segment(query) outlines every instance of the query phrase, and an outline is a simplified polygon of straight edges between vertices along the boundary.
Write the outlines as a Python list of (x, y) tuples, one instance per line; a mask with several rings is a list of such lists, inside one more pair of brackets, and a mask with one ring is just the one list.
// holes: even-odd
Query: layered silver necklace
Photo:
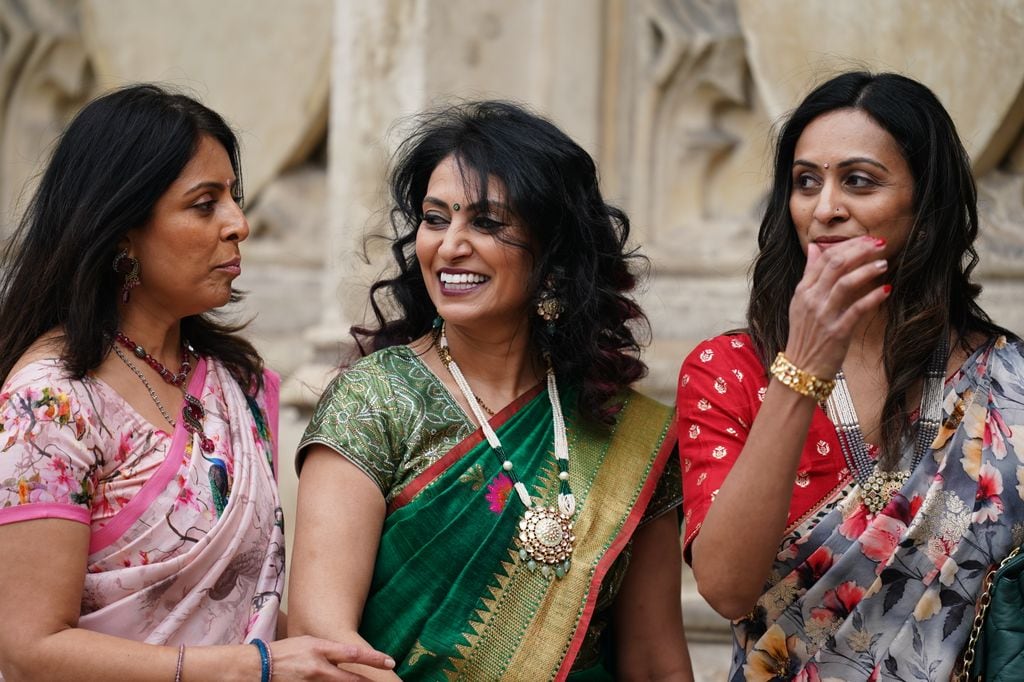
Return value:
[(439, 356), (458, 386), (481, 428), (489, 445), (512, 482), (517, 495), (526, 510), (518, 525), (519, 557), (532, 572), (539, 569), (544, 577), (563, 578), (570, 569), (575, 537), (572, 533), (576, 502), (569, 483), (569, 453), (565, 423), (553, 369), (549, 363), (546, 374), (548, 395), (552, 411), (554, 438), (554, 452), (557, 464), (560, 489), (557, 508), (534, 503), (525, 485), (516, 474), (514, 464), (505, 454), (500, 440), (490, 425), (478, 399), (450, 352), (443, 322), (436, 337)]
[(918, 428), (909, 468), (890, 471), (879, 470), (876, 462), (869, 454), (843, 371), (837, 372), (835, 387), (825, 405), (828, 416), (835, 426), (845, 461), (859, 486), (861, 499), (873, 516), (886, 507), (892, 496), (900, 491), (922, 460), (925, 453), (936, 437), (940, 423), (943, 387), (948, 351), (948, 342), (943, 341), (929, 358), (920, 402)]

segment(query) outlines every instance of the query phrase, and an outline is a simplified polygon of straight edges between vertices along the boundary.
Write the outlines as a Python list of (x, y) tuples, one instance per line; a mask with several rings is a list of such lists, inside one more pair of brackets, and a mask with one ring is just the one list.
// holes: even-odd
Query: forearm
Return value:
[(759, 595), (768, 576), (785, 529), (791, 502), (793, 485), (815, 406), (813, 399), (802, 396), (774, 380), (769, 385), (766, 395), (741, 453), (719, 490), (692, 545), (692, 564), (699, 591), (713, 608), (727, 618), (738, 618), (750, 611)]
[[(134, 682), (167, 682), (175, 679), (178, 654), (178, 647), (150, 645), (77, 628), (69, 628), (41, 638), (24, 638), (3, 654), (2, 671), (7, 682), (46, 682), (58, 679), (74, 679), (78, 682), (108, 682), (112, 680), (130, 680)], [(192, 682), (249, 682), (260, 677), (260, 657), (255, 647), (250, 645), (186, 647), (182, 678)]]
[(680, 594), (682, 562), (676, 513), (667, 513), (651, 521), (637, 532), (628, 570), (614, 604), (616, 680), (658, 680), (678, 682), (692, 682), (693, 674), (683, 625)]
[[(308, 453), (300, 480), (289, 602), (288, 636), (311, 635), (347, 644), (369, 646), (358, 632), (359, 622), (370, 586), (385, 512), (384, 499), (375, 484), (345, 458), (322, 446), (314, 446)], [(358, 673), (369, 679), (394, 681), (399, 679), (392, 671), (345, 663), (343, 669)], [(334, 551), (335, 542), (347, 548), (345, 552)]]

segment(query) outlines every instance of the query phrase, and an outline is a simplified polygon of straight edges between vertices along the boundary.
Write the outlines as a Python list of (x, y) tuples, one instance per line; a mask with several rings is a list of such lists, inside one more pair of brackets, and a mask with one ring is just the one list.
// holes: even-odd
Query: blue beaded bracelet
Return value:
[(272, 658), (269, 650), (265, 642), (260, 639), (255, 639), (250, 643), (258, 649), (261, 663), (261, 682), (270, 682), (273, 674), (272, 663)]

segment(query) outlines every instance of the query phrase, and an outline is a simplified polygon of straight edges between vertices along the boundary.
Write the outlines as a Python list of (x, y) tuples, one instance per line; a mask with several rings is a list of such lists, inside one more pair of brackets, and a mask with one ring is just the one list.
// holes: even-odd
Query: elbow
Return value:
[(749, 614), (755, 607), (757, 600), (756, 596), (752, 598), (722, 590), (703, 589), (698, 582), (698, 591), (708, 604), (720, 615), (730, 621), (738, 620)]
[(698, 592), (711, 608), (723, 617), (731, 621), (738, 620), (749, 614), (754, 608), (760, 595), (758, 590), (752, 590), (743, 585), (739, 581), (731, 579), (731, 573), (727, 571), (709, 572), (703, 576), (694, 565), (694, 575)]

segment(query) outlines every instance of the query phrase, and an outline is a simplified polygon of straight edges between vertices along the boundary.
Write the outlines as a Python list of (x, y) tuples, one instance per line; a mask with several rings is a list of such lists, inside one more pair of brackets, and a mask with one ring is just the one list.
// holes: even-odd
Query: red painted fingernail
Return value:
[(877, 247), (881, 247), (885, 246), (886, 242), (887, 241), (883, 238), (879, 237), (874, 240), (874, 243)]
[(892, 289), (892, 285), (888, 284), (884, 284), (886, 285), (883, 285), (883, 290), (887, 295), (891, 293)]

